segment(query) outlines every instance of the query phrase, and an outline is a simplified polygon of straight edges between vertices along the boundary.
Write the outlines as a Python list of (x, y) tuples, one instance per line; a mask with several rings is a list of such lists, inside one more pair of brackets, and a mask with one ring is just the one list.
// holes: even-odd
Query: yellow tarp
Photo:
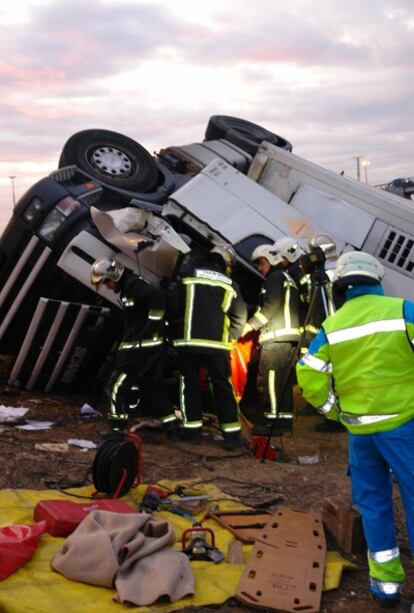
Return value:
[[(46, 534), (40, 538), (39, 545), (33, 558), (12, 575), (0, 584), (0, 612), (13, 613), (77, 613), (81, 611), (85, 613), (119, 612), (122, 606), (112, 601), (114, 590), (72, 582), (50, 568), (50, 560), (63, 543), (65, 539), (53, 537)], [(164, 612), (177, 610), (185, 607), (221, 604), (234, 595), (243, 570), (244, 566), (223, 562), (217, 565), (210, 562), (191, 562), (195, 578), (196, 592), (194, 597), (183, 599), (176, 603), (164, 603), (143, 607), (134, 607), (143, 613), (154, 611)], [(0, 526), (15, 524), (34, 524), (33, 509), (39, 501), (48, 499), (82, 501), (53, 490), (36, 491), (32, 490), (0, 490)], [(327, 552), (324, 589), (333, 589), (339, 585), (343, 568), (356, 568), (335, 552)], [(222, 528), (213, 520), (206, 520), (202, 525), (214, 529), (217, 546), (224, 554), (234, 537), (230, 532)], [(173, 523), (177, 537), (176, 549), (181, 549), (181, 533), (192, 525), (189, 520), (164, 511), (154, 515), (168, 519)], [(242, 507), (239, 503), (222, 500), (227, 497), (213, 485), (202, 486), (203, 492), (214, 496), (221, 508)], [(128, 493), (123, 500), (137, 510), (146, 487), (142, 485)], [(90, 496), (93, 490), (90, 486), (70, 491), (79, 495)], [(243, 546), (243, 553), (246, 561), (253, 546)], [(201, 519), (204, 514), (202, 511), (196, 518)], [(175, 486), (169, 481), (168, 486)]]

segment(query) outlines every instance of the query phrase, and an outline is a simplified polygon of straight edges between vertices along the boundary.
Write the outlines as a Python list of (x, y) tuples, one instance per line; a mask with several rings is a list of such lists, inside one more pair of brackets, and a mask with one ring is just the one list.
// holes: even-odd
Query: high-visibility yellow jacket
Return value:
[(356, 286), (347, 292), (348, 300), (336, 313), (325, 320), (320, 331), (310, 345), (308, 353), (297, 363), (298, 382), (306, 399), (328, 418), (340, 420), (352, 433), (371, 433), (392, 429), (414, 418), (414, 303), (398, 298), (384, 296), (381, 286)]

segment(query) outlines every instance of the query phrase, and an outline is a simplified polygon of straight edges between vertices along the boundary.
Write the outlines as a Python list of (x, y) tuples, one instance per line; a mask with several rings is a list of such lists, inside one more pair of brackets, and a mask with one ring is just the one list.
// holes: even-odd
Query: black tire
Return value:
[(292, 151), (292, 144), (281, 136), (271, 132), (260, 126), (243, 119), (229, 116), (215, 115), (210, 118), (205, 134), (205, 141), (224, 139), (236, 145), (245, 151), (254, 156), (261, 142), (265, 140), (285, 150)]
[(79, 132), (71, 136), (63, 147), (59, 162), (59, 168), (70, 165), (75, 165), (103, 183), (126, 190), (141, 192), (145, 193), (154, 190), (159, 180), (159, 173), (156, 163), (147, 150), (133, 140), (121, 134), (106, 130), (92, 129)]

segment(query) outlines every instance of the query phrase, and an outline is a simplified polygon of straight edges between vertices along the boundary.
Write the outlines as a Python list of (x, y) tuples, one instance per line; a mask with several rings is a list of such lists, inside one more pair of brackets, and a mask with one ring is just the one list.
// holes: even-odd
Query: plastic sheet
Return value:
[(39, 539), (46, 529), (46, 522), (42, 521), (33, 525), (11, 525), (0, 528), (0, 580), (4, 580), (17, 570), (28, 560), (32, 557), (36, 550)]

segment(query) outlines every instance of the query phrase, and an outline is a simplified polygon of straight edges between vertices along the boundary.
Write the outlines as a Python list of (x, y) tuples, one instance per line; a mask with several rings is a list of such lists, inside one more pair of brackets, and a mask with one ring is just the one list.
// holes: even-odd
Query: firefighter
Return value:
[(384, 271), (382, 264), (369, 254), (362, 252), (350, 252), (338, 257), (333, 280), (334, 292), (345, 294), (345, 304), (323, 322), (321, 329), (310, 345), (308, 353), (297, 364), (297, 377), (306, 399), (326, 418), (340, 421), (348, 429), (349, 445), (349, 460), (353, 499), (361, 513), (368, 550), (370, 589), (373, 597), (380, 606), (398, 606), (400, 587), (405, 579), (396, 539), (392, 497), (393, 493), (392, 471), (398, 483), (405, 512), (410, 548), (414, 549), (414, 303), (400, 298), (385, 296), (381, 284)]
[[(299, 291), (300, 301), (300, 318), (301, 326), (306, 323), (306, 328), (303, 346), (303, 353), (307, 352), (306, 348), (319, 329), (324, 319), (335, 311), (335, 307), (333, 301), (331, 283), (324, 267), (327, 258), (326, 251), (332, 258), (332, 252), (335, 248), (335, 244), (327, 235), (317, 234), (308, 242), (307, 252), (303, 252), (296, 239), (288, 236), (278, 239), (272, 246), (277, 253), (285, 254), (289, 261), (288, 272), (295, 282)], [(309, 308), (312, 295), (317, 290), (317, 295), (310, 313)]]
[[(289, 249), (298, 257), (288, 266), (288, 271), (297, 285), (299, 291), (300, 301), (301, 346), (300, 351), (301, 355), (306, 353), (310, 343), (320, 329), (322, 323), (328, 315), (332, 315), (335, 311), (335, 307), (332, 292), (332, 284), (325, 270), (326, 252), (330, 253), (336, 246), (327, 235), (320, 234), (313, 237), (308, 244), (309, 253), (298, 253), (297, 241), (291, 237), (284, 237), (274, 242), (274, 249), (278, 252)], [(341, 423), (330, 420), (321, 420), (321, 422), (315, 425), (314, 430), (319, 433), (341, 432), (347, 430)], [(311, 406), (307, 404), (307, 409), (312, 412)]]
[(104, 258), (95, 261), (91, 268), (91, 282), (98, 292), (101, 284), (120, 295), (120, 300), (123, 310), (124, 327), (122, 339), (118, 346), (114, 369), (111, 376), (109, 406), (107, 418), (113, 429), (124, 429), (128, 424), (131, 393), (133, 389), (138, 402), (151, 407), (155, 416), (159, 418), (170, 440), (174, 441), (179, 439), (179, 425), (164, 383), (165, 345), (163, 336), (165, 304), (164, 296), (161, 290), (150, 284), (147, 280), (124, 267), (117, 261)]
[(299, 295), (297, 286), (288, 272), (288, 266), (300, 256), (299, 246), (286, 245), (286, 249), (277, 252), (272, 245), (259, 245), (252, 253), (251, 260), (265, 279), (259, 307), (244, 327), (243, 336), (252, 330), (258, 330), (260, 350), (257, 381), (257, 387), (263, 408), (264, 420), (262, 424), (254, 425), (251, 434), (265, 436), (272, 434), (279, 434), (291, 430), (293, 421), (293, 389), (294, 377), (291, 376), (293, 352), (300, 338), (299, 307)]
[(246, 307), (237, 285), (230, 277), (237, 256), (231, 247), (216, 246), (196, 264), (192, 272), (181, 279), (182, 308), (183, 316), (177, 323), (173, 345), (179, 353), (180, 371), (180, 404), (184, 439), (191, 441), (200, 440), (203, 425), (202, 416), (202, 395), (200, 385), (200, 369), (204, 367), (209, 379), (220, 428), (224, 439), (223, 444), (225, 449), (237, 449), (242, 445), (238, 406), (231, 380), (230, 359), (230, 351), (233, 344), (237, 339), (246, 320)]

